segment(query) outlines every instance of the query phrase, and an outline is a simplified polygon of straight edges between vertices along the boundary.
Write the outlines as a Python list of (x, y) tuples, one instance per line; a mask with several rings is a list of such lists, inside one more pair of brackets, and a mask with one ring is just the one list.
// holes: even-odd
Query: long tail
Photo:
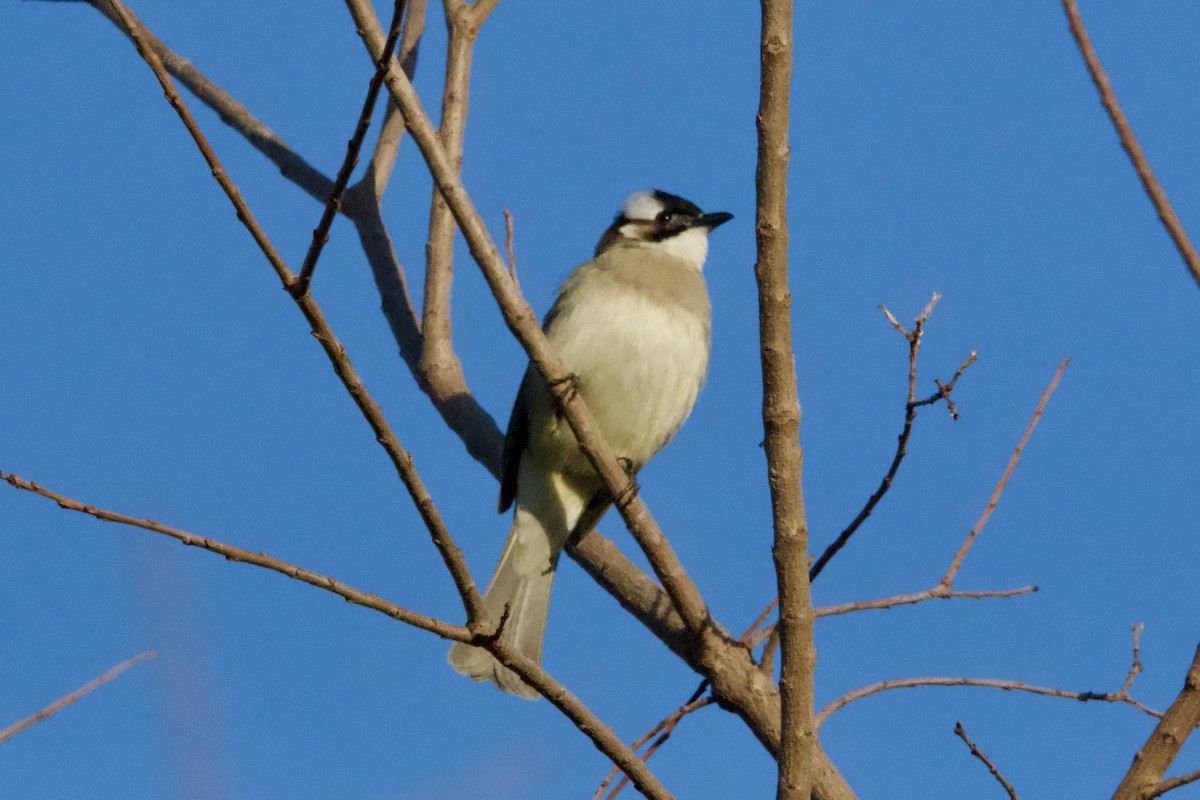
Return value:
[[(507, 610), (500, 641), (540, 665), (552, 589), (559, 555), (582, 510), (583, 502), (556, 476), (528, 475), (523, 467), (513, 524), (492, 580), (483, 597), (485, 610), (493, 620), (500, 620)], [(503, 691), (527, 699), (538, 699), (538, 693), (484, 649), (457, 642), (450, 650), (449, 660), (455, 670), (477, 681), (492, 681)]]

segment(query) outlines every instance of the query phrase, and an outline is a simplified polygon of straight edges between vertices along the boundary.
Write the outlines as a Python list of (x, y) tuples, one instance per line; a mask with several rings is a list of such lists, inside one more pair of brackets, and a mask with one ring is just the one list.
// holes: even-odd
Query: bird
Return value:
[[(711, 344), (711, 307), (703, 274), (709, 232), (733, 218), (729, 212), (705, 213), (692, 202), (660, 190), (644, 190), (629, 195), (595, 247), (594, 257), (569, 273), (542, 325), (549, 343), (570, 373), (571, 389), (582, 397), (602, 436), (632, 477), (673, 438), (692, 410), (707, 373)], [(578, 444), (536, 365), (528, 364), (514, 404), (503, 445), (499, 512), (515, 506), (513, 521), (495, 572), (482, 600), (489, 618), (500, 621), (500, 641), (540, 666), (557, 560), (570, 537), (595, 525), (611, 503), (611, 497)], [(522, 698), (535, 700), (540, 694), (483, 648), (459, 641), (450, 648), (449, 661), (457, 672)]]

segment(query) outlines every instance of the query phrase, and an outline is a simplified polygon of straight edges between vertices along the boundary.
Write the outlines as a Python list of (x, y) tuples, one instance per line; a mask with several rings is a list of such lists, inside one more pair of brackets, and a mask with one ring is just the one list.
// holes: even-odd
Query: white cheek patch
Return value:
[(662, 203), (654, 197), (653, 193), (649, 191), (641, 191), (631, 195), (622, 203), (621, 212), (626, 219), (651, 221), (664, 209)]
[(703, 228), (691, 228), (679, 234), (653, 245), (660, 250), (690, 263), (698, 270), (702, 269), (707, 255), (708, 247), (707, 230)]

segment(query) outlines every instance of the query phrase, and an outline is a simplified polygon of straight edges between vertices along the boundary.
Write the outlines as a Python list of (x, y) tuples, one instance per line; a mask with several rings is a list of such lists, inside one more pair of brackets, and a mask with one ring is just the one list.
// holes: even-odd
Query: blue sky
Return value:
[[(939, 407), (923, 411), (894, 491), (813, 588), (818, 605), (916, 591), (935, 583), (983, 506), (1056, 363), (1073, 360), (1000, 507), (958, 577), (961, 590), (1040, 585), (1038, 595), (1000, 601), (954, 601), (819, 621), (817, 705), (884, 678), (938, 675), (1006, 678), (1076, 690), (1118, 689), (1129, 664), (1129, 625), (1146, 623), (1137, 698), (1161, 709), (1175, 696), (1200, 634), (1196, 508), (1200, 471), (1200, 297), (1120, 151), (1056, 3), (820, 3), (798, 7), (790, 191), (792, 269), (810, 530), (821, 547), (854, 515), (886, 469), (902, 419), (906, 348), (875, 305), (911, 320), (935, 290), (943, 294), (921, 354), (923, 392), (976, 348), (981, 357), (957, 389), (958, 424)], [(27, 2), (0, 6), (0, 108), (4, 108), (0, 251), (0, 467), (92, 503), (286, 558), (421, 611), (458, 619), (455, 593), (387, 461), (134, 50), (101, 15), (82, 5)], [(0, 486), (0, 725), (29, 714), (117, 662), (153, 647), (162, 655), (0, 748), (0, 795), (23, 798), (129, 797), (444, 799), (589, 797), (608, 765), (549, 703), (523, 704), (451, 673), (441, 641), (284, 578), (57, 509), (53, 504)], [(753, 263), (757, 7), (704, 2), (504, 4), (487, 24), (477, 50), (464, 180), (496, 235), (512, 209), (522, 288), (542, 312), (568, 269), (586, 258), (624, 195), (657, 186), (737, 217), (714, 235), (707, 274), (714, 303), (714, 355), (707, 387), (677, 440), (642, 475), (643, 494), (721, 622), (741, 630), (774, 594), (761, 438)], [(920, 689), (861, 700), (827, 722), (822, 743), (861, 797), (993, 797), (1001, 791), (951, 732), (957, 718), (1026, 797), (1110, 793), (1152, 725), (1136, 710), (970, 689)], [(329, 174), (337, 171), (371, 68), (343, 5), (219, 2), (134, 6), (149, 26)], [(496, 485), (447, 432), (397, 357), (351, 226), (337, 222), (313, 291), (417, 464), (480, 580), (490, 571), (508, 523), (493, 513)], [(1198, 5), (1179, 1), (1137, 5), (1085, 2), (1082, 11), (1121, 100), (1184, 224), (1200, 236)], [(629, 741), (687, 697), (697, 680), (570, 563), (556, 585), (545, 665)], [(680, 798), (770, 797), (775, 782), (767, 755), (735, 718), (710, 708), (686, 722), (651, 764)], [(454, 303), (456, 342), (475, 396), (503, 424), (525, 361), (460, 243)], [(298, 266), (321, 208), (195, 102), (199, 122), (284, 256)], [(384, 204), (397, 249), (414, 285), (420, 282), (429, 181), (409, 141)], [(434, 3), (416, 84), (435, 108), (445, 38)], [(1190, 743), (1173, 772), (1200, 767), (1200, 744)], [(601, 526), (633, 553), (617, 519)]]

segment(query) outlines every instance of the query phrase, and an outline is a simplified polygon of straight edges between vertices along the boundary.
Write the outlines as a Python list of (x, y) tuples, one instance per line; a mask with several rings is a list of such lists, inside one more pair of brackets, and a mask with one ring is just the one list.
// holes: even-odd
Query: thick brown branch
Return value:
[[(320, 308), (309, 293), (294, 298), (328, 357), (335, 372), (373, 430), (377, 440), (386, 451), (410, 495), (450, 573), (472, 624), (484, 620), (481, 598), (461, 552), (453, 540), (416, 469), (411, 456), (400, 444), (378, 405), (366, 389), (350, 361), (343, 346), (332, 332)], [(236, 209), (238, 217), (247, 228), (274, 269), (286, 290), (297, 278), (278, 253), (246, 204), (237, 187), (229, 177), (174, 86), (160, 59), (146, 43), (140, 23), (133, 19), (119, 0), (106, 0), (145, 61), (155, 74), (168, 100), (183, 122), (209, 166), (213, 175)]]
[(68, 706), (76, 702), (99, 687), (111, 681), (130, 668), (144, 661), (156, 658), (156, 651), (147, 651), (116, 665), (78, 689), (60, 698), (31, 716), (10, 725), (0, 731), (0, 744), (21, 732), (47, 719)]
[(1014, 787), (1007, 781), (987, 755), (980, 750), (977, 746), (967, 735), (961, 721), (957, 721), (954, 732), (967, 745), (971, 753), (985, 765), (991, 774), (1003, 787), (1011, 800), (1020, 800)]
[(761, 0), (760, 95), (757, 119), (758, 139), (756, 183), (756, 278), (758, 287), (763, 393), (762, 417), (774, 532), (773, 554), (777, 579), (781, 641), (781, 742), (778, 760), (777, 800), (809, 800), (813, 785), (812, 763), (815, 737), (813, 717), (814, 620), (808, 571), (808, 533), (802, 487), (803, 453), (799, 444), (800, 409), (792, 345), (791, 298), (788, 282), (787, 180), (789, 156), (789, 114), (793, 40), (793, 0)]
[(472, 634), (466, 627), (454, 625), (401, 607), (381, 598), (346, 585), (334, 579), (262, 553), (254, 553), (207, 537), (203, 537), (147, 519), (142, 519), (102, 509), (65, 496), (9, 473), (0, 472), (0, 478), (16, 488), (32, 492), (54, 501), (63, 509), (86, 514), (100, 520), (131, 526), (170, 537), (184, 544), (218, 554), (230, 561), (262, 567), (343, 597), (347, 601), (379, 612), (399, 621), (455, 641), (470, 641)]
[(1146, 800), (1168, 790), (1160, 788), (1165, 771), (1175, 759), (1189, 735), (1200, 726), (1200, 646), (1198, 646), (1186, 676), (1184, 686), (1172, 704), (1162, 716), (1156, 728), (1135, 756), (1132, 764), (1113, 796), (1113, 800)]
[(1106, 110), (1118, 134), (1120, 141), (1157, 212), (1159, 217), (1196, 282), (1200, 286), (1200, 257), (1177, 216), (1165, 192), (1155, 176), (1144, 153), (1134, 133), (1118, 102), (1109, 77), (1102, 66), (1085, 27), (1075, 0), (1061, 0), (1071, 31)]

